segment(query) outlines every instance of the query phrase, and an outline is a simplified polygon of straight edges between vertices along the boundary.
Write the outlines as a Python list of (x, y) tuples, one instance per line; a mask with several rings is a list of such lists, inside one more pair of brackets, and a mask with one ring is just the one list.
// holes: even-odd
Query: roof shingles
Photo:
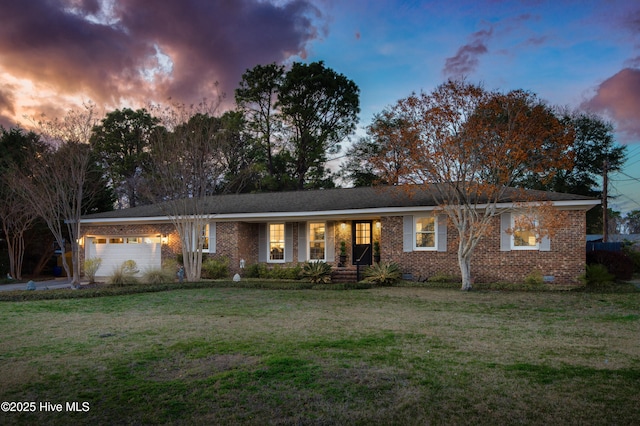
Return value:
[[(381, 186), (377, 187), (341, 188), (332, 189), (267, 193), (218, 195), (211, 196), (204, 200), (205, 214), (224, 214), (228, 215), (239, 214), (281, 213), (336, 211), (419, 206), (432, 207), (437, 204), (432, 192), (433, 187), (416, 187), (409, 191), (404, 188), (395, 186)], [(132, 208), (117, 210), (84, 216), (83, 221), (92, 221), (98, 219), (122, 219), (167, 216), (160, 203)], [(593, 198), (579, 195), (540, 191), (527, 191), (531, 199), (555, 201), (593, 201)], [(523, 201), (521, 190), (509, 189), (505, 194), (504, 203)]]

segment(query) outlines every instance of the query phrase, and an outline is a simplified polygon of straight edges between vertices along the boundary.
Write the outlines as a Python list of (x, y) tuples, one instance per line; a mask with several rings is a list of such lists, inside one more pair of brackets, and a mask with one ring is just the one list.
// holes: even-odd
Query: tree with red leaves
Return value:
[(383, 180), (396, 185), (407, 184), (407, 191), (428, 184), (436, 199), (440, 211), (446, 215), (458, 232), (458, 259), (462, 277), (462, 290), (471, 290), (471, 259), (478, 242), (486, 235), (495, 216), (510, 209), (526, 213), (525, 217), (536, 217), (517, 225), (519, 229), (527, 228), (535, 232), (537, 239), (553, 235), (560, 225), (558, 211), (542, 200), (532, 198), (531, 192), (514, 190), (513, 184), (525, 174), (535, 173), (543, 179), (551, 178), (554, 170), (568, 167), (573, 159), (567, 153), (573, 139), (572, 130), (557, 119), (549, 107), (544, 104), (533, 94), (520, 90), (503, 93), (486, 91), (482, 87), (462, 81), (448, 81), (429, 93), (414, 94), (401, 100), (377, 117), (378, 121), (368, 129), (375, 137), (386, 142), (371, 161)]

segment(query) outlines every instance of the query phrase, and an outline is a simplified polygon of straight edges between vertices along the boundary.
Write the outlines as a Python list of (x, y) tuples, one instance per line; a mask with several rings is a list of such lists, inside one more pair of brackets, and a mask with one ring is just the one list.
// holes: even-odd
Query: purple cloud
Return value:
[(634, 68), (626, 68), (604, 81), (598, 87), (595, 96), (581, 105), (584, 109), (604, 114), (610, 117), (617, 125), (617, 130), (621, 132), (626, 142), (631, 142), (640, 140), (640, 69)]
[(487, 42), (491, 37), (493, 33), (493, 27), (488, 30), (481, 30), (476, 32), (471, 35), (470, 42), (460, 47), (454, 56), (446, 59), (445, 65), (443, 72), (446, 76), (453, 77), (461, 77), (469, 74), (477, 68), (479, 61), (478, 57), (484, 54), (488, 53)]
[[(282, 62), (295, 55), (305, 56), (307, 43), (318, 36), (316, 22), (323, 18), (309, 0), (297, 0), (281, 5), (258, 0), (156, 0), (151, 3), (145, 0), (115, 0), (111, 3), (97, 0), (31, 0), (27, 2), (0, 0), (3, 22), (0, 26), (0, 78), (3, 74), (49, 86), (60, 96), (85, 96), (100, 104), (115, 105), (122, 101), (144, 103), (151, 101), (164, 101), (170, 97), (177, 101), (190, 102), (216, 96), (218, 90), (231, 95), (245, 70), (259, 64)], [(5, 93), (5, 99), (13, 99)]]
[(0, 113), (4, 112), (12, 114), (15, 113), (14, 106), (14, 102), (15, 100), (11, 91), (4, 88), (0, 87)]

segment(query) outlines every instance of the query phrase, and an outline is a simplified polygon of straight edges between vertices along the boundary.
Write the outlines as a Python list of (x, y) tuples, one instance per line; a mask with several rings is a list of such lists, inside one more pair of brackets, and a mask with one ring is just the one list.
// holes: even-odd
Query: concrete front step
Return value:
[[(357, 268), (337, 268), (332, 271), (332, 282), (337, 283), (353, 283), (357, 282)], [(362, 279), (362, 275), (364, 271), (365, 267), (361, 267), (360, 272), (360, 279)]]

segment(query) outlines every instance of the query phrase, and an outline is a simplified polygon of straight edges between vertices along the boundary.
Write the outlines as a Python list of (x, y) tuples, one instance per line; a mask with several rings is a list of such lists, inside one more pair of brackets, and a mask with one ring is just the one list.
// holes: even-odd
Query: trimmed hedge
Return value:
[(78, 289), (61, 289), (28, 291), (24, 290), (6, 291), (0, 291), (0, 302), (5, 301), (11, 302), (68, 299), (103, 297), (186, 289), (223, 288), (237, 288), (271, 290), (346, 290), (367, 289), (373, 287), (369, 284), (362, 283), (344, 284), (315, 284), (305, 281), (283, 280), (243, 279), (240, 283), (227, 280), (156, 284), (140, 284), (121, 287), (110, 285), (93, 285)]

